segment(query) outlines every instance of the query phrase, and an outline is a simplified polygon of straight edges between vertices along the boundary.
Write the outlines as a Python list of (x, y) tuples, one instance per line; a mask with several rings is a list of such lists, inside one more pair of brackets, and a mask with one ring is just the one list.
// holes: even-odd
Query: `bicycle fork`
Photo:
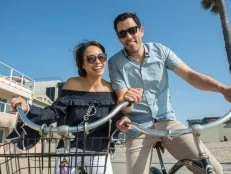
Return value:
[(194, 126), (193, 129), (193, 133), (194, 141), (196, 145), (196, 147), (199, 153), (199, 157), (203, 168), (205, 173), (206, 174), (213, 174), (215, 173), (213, 169), (209, 160), (209, 158), (205, 151), (204, 151), (202, 143), (200, 139), (201, 131), (200, 127)]
[(205, 173), (208, 174), (215, 174), (215, 173), (210, 163), (209, 159), (202, 159), (201, 161), (204, 168)]

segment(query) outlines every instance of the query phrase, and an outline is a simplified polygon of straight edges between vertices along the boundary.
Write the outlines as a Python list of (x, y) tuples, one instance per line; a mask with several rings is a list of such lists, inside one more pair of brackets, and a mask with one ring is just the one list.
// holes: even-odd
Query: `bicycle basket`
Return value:
[[(67, 173), (76, 173), (81, 174), (77, 171), (87, 172), (89, 174), (101, 173), (105, 173), (107, 161), (108, 161), (108, 148), (99, 151), (95, 151), (95, 147), (100, 147), (102, 142), (109, 142), (106, 138), (95, 137), (91, 137), (87, 140), (92, 142), (92, 146), (94, 150), (88, 149), (81, 148), (75, 145), (81, 144), (82, 139), (69, 139), (71, 142), (71, 148), (67, 149), (62, 147), (59, 149), (55, 148), (60, 144), (59, 138), (51, 138), (53, 139), (46, 138), (42, 138), (32, 149), (23, 151), (17, 148), (19, 142), (14, 142), (6, 143), (0, 146), (0, 174), (62, 174), (63, 170)], [(75, 147), (72, 147), (74, 143)], [(94, 143), (97, 142), (97, 144)]]

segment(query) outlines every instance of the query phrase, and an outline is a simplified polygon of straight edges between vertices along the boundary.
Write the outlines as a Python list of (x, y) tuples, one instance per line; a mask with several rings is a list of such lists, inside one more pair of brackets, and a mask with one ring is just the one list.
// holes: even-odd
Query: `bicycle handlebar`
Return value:
[[(20, 106), (16, 106), (20, 117), (25, 124), (26, 125), (31, 128), (35, 130), (40, 132), (42, 131), (45, 133), (49, 132), (64, 133), (69, 132), (84, 131), (88, 132), (88, 131), (97, 127), (105, 123), (114, 116), (122, 109), (130, 105), (130, 102), (126, 101), (124, 101), (116, 106), (111, 112), (104, 117), (96, 121), (91, 123), (87, 123), (87, 121), (84, 125), (72, 126), (64, 125), (57, 127), (47, 127), (47, 125), (46, 124), (40, 125), (34, 123), (30, 120), (29, 120)], [(210, 128), (216, 126), (225, 122), (231, 119), (231, 109), (229, 112), (222, 117), (215, 121), (211, 123), (209, 123), (202, 125), (198, 124), (192, 125), (192, 126), (185, 129), (169, 130), (156, 130), (142, 127), (142, 126), (137, 123), (133, 122), (127, 124), (130, 124), (135, 128), (143, 133), (155, 136), (165, 136), (172, 137), (187, 134), (192, 133), (195, 135), (200, 135), (202, 130)]]
[(161, 136), (172, 137), (187, 134), (192, 133), (195, 135), (200, 135), (202, 130), (217, 126), (231, 119), (231, 109), (229, 112), (222, 117), (215, 121), (211, 123), (203, 124), (205, 125), (196, 124), (192, 125), (192, 126), (185, 129), (169, 130), (156, 130), (148, 128), (146, 128), (134, 122), (129, 123), (131, 126), (140, 131), (146, 134), (148, 134), (154, 136)]
[(124, 101), (116, 106), (111, 112), (104, 117), (96, 121), (91, 123), (87, 123), (87, 121), (84, 125), (72, 126), (64, 125), (57, 127), (46, 127), (48, 126), (46, 124), (40, 125), (34, 123), (29, 119), (27, 117), (23, 110), (20, 106), (17, 106), (17, 108), (19, 115), (21, 119), (24, 123), (27, 126), (37, 131), (46, 133), (49, 132), (54, 132), (64, 134), (71, 133), (79, 131), (80, 132), (84, 131), (88, 132), (88, 131), (97, 127), (105, 123), (114, 116), (122, 109), (130, 104), (128, 101)]
[(183, 135), (185, 134), (192, 133), (192, 128), (182, 129), (173, 130), (169, 129), (170, 130), (158, 130), (147, 128), (144, 127), (135, 122), (132, 122), (127, 125), (130, 125), (141, 132), (144, 132), (142, 133), (154, 136), (173, 136), (171, 137), (176, 136)]
[(131, 125), (132, 126), (138, 130), (146, 134), (153, 135), (151, 136), (169, 137), (179, 136), (182, 135), (192, 133), (194, 137), (194, 141), (197, 149), (199, 153), (199, 157), (202, 159), (207, 159), (208, 157), (206, 153), (203, 148), (202, 143), (200, 139), (201, 132), (205, 129), (211, 128), (218, 125), (223, 123), (229, 120), (231, 120), (231, 111), (230, 111), (222, 117), (215, 121), (211, 123), (209, 123), (202, 125), (198, 124), (192, 125), (192, 126), (185, 129), (169, 130), (157, 130), (145, 128), (138, 124), (133, 122), (130, 123)]

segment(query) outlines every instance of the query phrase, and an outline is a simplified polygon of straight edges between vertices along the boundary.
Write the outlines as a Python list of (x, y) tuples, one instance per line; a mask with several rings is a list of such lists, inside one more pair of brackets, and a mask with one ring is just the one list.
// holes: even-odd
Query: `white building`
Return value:
[(36, 86), (34, 90), (33, 102), (34, 101), (35, 103), (35, 99), (37, 101), (43, 101), (43, 102), (48, 104), (52, 104), (54, 100), (58, 97), (59, 93), (59, 85), (61, 81), (59, 80), (43, 80), (45, 81), (40, 81), (36, 82)]
[(3, 143), (6, 136), (7, 136), (11, 129), (15, 127), (16, 117), (16, 113), (11, 113), (10, 108), (10, 102), (12, 98), (20, 96), (26, 99), (29, 104), (37, 105), (43, 107), (47, 106), (52, 104), (54, 100), (58, 97), (59, 88), (59, 84), (60, 80), (45, 81), (41, 82), (37, 82), (29, 77), (18, 71), (6, 64), (0, 61), (0, 143)]
[[(209, 128), (211, 129), (206, 129), (202, 131), (201, 138), (203, 142), (214, 142), (223, 141), (227, 141), (231, 140), (231, 133), (230, 135), (231, 129), (231, 120), (228, 120), (228, 121), (222, 124), (215, 127)], [(201, 125), (205, 124), (210, 123), (220, 118), (221, 117), (205, 117), (202, 119), (197, 119), (187, 120), (189, 126), (196, 124), (201, 124)]]

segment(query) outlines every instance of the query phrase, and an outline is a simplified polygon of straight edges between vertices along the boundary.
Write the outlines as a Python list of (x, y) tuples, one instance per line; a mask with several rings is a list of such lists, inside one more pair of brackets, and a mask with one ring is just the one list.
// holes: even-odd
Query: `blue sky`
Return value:
[[(174, 1), (170, 0), (135, 0), (131, 1), (119, 0), (114, 1), (104, 0), (97, 1), (89, 0), (85, 1), (71, 0), (41, 0), (37, 1), (25, 0), (18, 1), (10, 0), (0, 0), (0, 60), (35, 80), (43, 78), (67, 80), (70, 77), (77, 75), (72, 51), (75, 45), (84, 40), (96, 40), (104, 45), (109, 57), (122, 48), (117, 38), (113, 28), (113, 20), (118, 14), (126, 11), (135, 12), (140, 17), (145, 30), (145, 34), (143, 38), (143, 42), (157, 42), (165, 45), (174, 50), (177, 55), (192, 68), (208, 75), (227, 85), (231, 85), (231, 76), (228, 70), (228, 65), (219, 15), (215, 16), (208, 11), (203, 10), (200, 4), (200, 0), (187, 1), (183, 0)], [(231, 108), (229, 103), (226, 102), (220, 94), (209, 92), (202, 92), (190, 86), (170, 71), (170, 87), (173, 103), (178, 119), (185, 123), (187, 119), (198, 118), (209, 116), (218, 116), (224, 114)], [(231, 0), (227, 0), (229, 16), (231, 20), (231, 8), (230, 4)], [(104, 78), (109, 80), (107, 70)]]

